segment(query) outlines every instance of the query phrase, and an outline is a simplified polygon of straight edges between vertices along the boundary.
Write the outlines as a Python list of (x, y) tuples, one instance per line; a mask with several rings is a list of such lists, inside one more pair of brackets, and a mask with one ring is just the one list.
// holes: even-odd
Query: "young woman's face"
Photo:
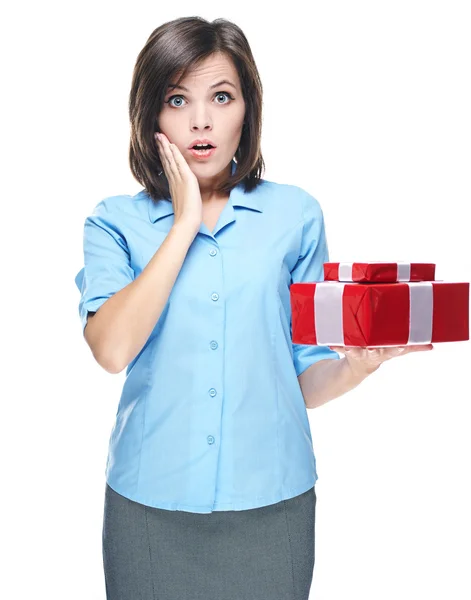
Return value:
[[(180, 83), (186, 90), (180, 88), (169, 88), (165, 96), (163, 107), (158, 118), (160, 130), (166, 135), (170, 142), (175, 144), (201, 183), (208, 183), (227, 169), (237, 150), (241, 136), (245, 113), (245, 103), (243, 98), (238, 74), (231, 60), (219, 52), (206, 59), (201, 65), (186, 76)], [(201, 159), (193, 156), (189, 148), (197, 138), (209, 138), (216, 149), (210, 157)], [(171, 83), (176, 83), (176, 77)]]

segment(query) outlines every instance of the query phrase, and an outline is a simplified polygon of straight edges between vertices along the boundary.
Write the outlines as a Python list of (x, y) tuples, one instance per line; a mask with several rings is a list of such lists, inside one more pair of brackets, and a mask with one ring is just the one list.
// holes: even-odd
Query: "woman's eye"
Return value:
[[(171, 106), (176, 107), (182, 106), (182, 103), (176, 104), (171, 103), (174, 99), (179, 100), (185, 98), (181, 95), (173, 95), (165, 102)], [(219, 92), (215, 94), (215, 97), (226, 96), (231, 100), (234, 100), (234, 98), (230, 93), (226, 92)], [(218, 102), (216, 103), (223, 104), (227, 104), (230, 102)]]
[[(175, 105), (171, 103), (173, 99), (179, 99), (183, 98), (183, 96), (179, 96), (176, 95), (172, 96), (166, 102), (172, 106), (176, 106)], [(178, 105), (179, 106), (182, 104)]]
[(232, 100), (234, 99), (229, 93), (225, 92), (220, 92), (216, 94), (216, 97), (225, 96), (226, 96)]

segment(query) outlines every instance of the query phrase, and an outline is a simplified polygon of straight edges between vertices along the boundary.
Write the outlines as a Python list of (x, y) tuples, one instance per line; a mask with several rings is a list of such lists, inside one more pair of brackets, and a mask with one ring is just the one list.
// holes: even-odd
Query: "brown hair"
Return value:
[(189, 70), (214, 53), (221, 52), (231, 59), (238, 73), (246, 108), (245, 117), (240, 143), (235, 155), (237, 166), (235, 173), (227, 178), (217, 190), (222, 193), (227, 193), (243, 180), (244, 192), (252, 191), (261, 181), (261, 175), (265, 168), (261, 150), (262, 100), (262, 83), (248, 42), (240, 27), (221, 17), (211, 22), (196, 16), (179, 18), (163, 24), (152, 32), (138, 56), (134, 67), (129, 100), (129, 115), (131, 127), (131, 135), (129, 153), (129, 164), (134, 177), (143, 186), (154, 201), (170, 196), (168, 182), (160, 160), (154, 135), (158, 128), (158, 119), (169, 83), (177, 72), (183, 71), (177, 85)]

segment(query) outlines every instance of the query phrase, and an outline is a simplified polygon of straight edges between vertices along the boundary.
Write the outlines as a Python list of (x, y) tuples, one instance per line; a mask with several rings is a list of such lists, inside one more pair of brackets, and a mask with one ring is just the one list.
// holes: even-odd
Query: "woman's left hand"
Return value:
[(415, 345), (380, 347), (370, 348), (366, 347), (328, 346), (333, 350), (344, 354), (353, 372), (362, 376), (367, 375), (377, 370), (382, 363), (392, 358), (404, 355), (411, 352), (433, 350), (433, 344), (421, 344)]

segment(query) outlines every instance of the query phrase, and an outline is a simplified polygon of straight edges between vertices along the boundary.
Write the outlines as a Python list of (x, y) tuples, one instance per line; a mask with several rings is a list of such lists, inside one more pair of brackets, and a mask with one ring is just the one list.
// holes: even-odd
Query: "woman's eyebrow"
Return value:
[[(231, 82), (227, 80), (222, 80), (212, 85), (207, 89), (212, 89), (221, 85), (226, 84), (231, 86), (235, 89), (237, 89), (235, 85)], [(189, 89), (183, 86), (174, 84), (169, 84), (167, 89), (180, 89), (185, 91), (187, 92), (191, 91)]]

